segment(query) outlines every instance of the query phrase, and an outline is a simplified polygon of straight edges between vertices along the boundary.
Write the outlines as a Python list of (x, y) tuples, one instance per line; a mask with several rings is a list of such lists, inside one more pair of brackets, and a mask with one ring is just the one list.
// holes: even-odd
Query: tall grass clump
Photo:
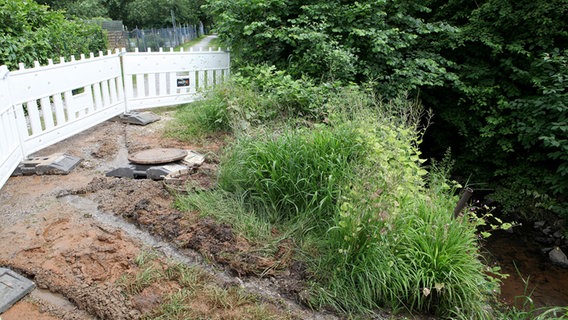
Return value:
[(479, 256), (475, 222), (469, 222), (467, 218), (453, 220), (452, 213), (457, 201), (455, 190), (443, 175), (447, 170), (427, 172), (423, 167), (418, 146), (421, 141), (420, 108), (405, 99), (399, 99), (387, 104), (378, 102), (371, 110), (364, 104), (350, 104), (347, 114), (339, 110), (335, 121), (347, 121), (357, 125), (360, 138), (367, 149), (365, 158), (356, 168), (347, 192), (342, 193), (332, 225), (319, 243), (321, 255), (311, 261), (313, 275), (326, 275), (314, 278), (312, 302), (315, 306), (330, 306), (345, 312), (369, 312), (374, 309), (387, 306), (395, 310), (431, 313), (450, 318), (461, 314), (473, 319), (488, 319), (492, 316), (486, 307), (496, 288), (496, 280), (486, 274), (488, 270)]
[[(474, 225), (467, 222), (451, 219), (454, 198), (437, 196), (433, 198), (404, 199), (404, 208), (395, 216), (389, 216), (389, 211), (374, 211), (367, 204), (344, 202), (336, 224), (328, 233), (327, 249), (314, 268), (314, 274), (326, 274), (317, 280), (317, 287), (314, 291), (315, 303), (321, 306), (328, 305), (347, 312), (363, 312), (387, 306), (395, 310), (432, 313), (447, 318), (464, 315), (469, 319), (487, 319), (491, 318), (486, 306), (495, 288), (495, 282), (485, 274), (486, 268), (481, 261), (476, 241)], [(381, 206), (381, 200), (372, 205)]]
[(242, 195), (249, 204), (258, 212), (265, 215), (272, 224), (296, 219), (316, 223), (327, 223), (333, 215), (343, 187), (352, 173), (352, 164), (359, 161), (364, 152), (364, 147), (359, 141), (357, 132), (349, 127), (336, 127), (321, 126), (316, 129), (286, 129), (281, 133), (273, 134), (267, 133), (241, 137), (231, 148), (222, 162), (218, 185), (226, 191)]

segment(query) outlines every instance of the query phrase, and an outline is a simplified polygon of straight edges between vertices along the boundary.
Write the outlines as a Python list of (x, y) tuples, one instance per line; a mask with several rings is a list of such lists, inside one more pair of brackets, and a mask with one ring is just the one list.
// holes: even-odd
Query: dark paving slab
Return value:
[(35, 288), (35, 284), (30, 280), (24, 277), (9, 269), (4, 268), (0, 268), (0, 313), (2, 313), (9, 309), (10, 307), (30, 292)]

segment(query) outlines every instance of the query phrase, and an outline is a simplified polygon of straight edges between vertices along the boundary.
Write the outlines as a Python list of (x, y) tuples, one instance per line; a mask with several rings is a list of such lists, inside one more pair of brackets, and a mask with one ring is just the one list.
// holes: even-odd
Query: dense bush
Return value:
[(78, 57), (81, 53), (86, 54), (106, 49), (106, 38), (99, 26), (85, 24), (77, 21), (66, 20), (62, 13), (57, 11), (49, 11), (46, 6), (39, 5), (32, 1), (10, 0), (0, 0), (0, 48), (0, 64), (7, 65), (9, 69), (16, 69), (21, 61), (28, 67), (33, 66), (34, 61), (38, 61), (42, 64), (46, 64), (49, 58), (57, 62), (61, 56), (68, 59), (72, 55)]
[(427, 19), (446, 22), (459, 27), (459, 36), (445, 41), (444, 57), (456, 63), (448, 71), (454, 72), (460, 80), (444, 88), (424, 89), (422, 95), (426, 104), (435, 110), (439, 125), (431, 128), (430, 143), (443, 148), (451, 146), (457, 161), (457, 168), (461, 174), (475, 183), (484, 183), (486, 188), (496, 189), (495, 199), (503, 203), (508, 211), (521, 211), (528, 218), (539, 210), (551, 210), (561, 213), (568, 213), (565, 202), (568, 191), (568, 103), (567, 89), (568, 65), (568, 36), (565, 19), (568, 14), (568, 2), (560, 0), (548, 1), (543, 0), (525, 1), (481, 1), (474, 5), (467, 1), (456, 1), (443, 6), (437, 1), (430, 1), (429, 6), (437, 9), (426, 15)]
[(396, 95), (397, 91), (415, 89), (422, 85), (440, 85), (447, 76), (445, 69), (447, 61), (438, 54), (438, 50), (430, 40), (436, 37), (447, 37), (455, 30), (444, 23), (428, 23), (415, 17), (417, 13), (429, 10), (417, 1), (375, 1), (369, 0), (354, 2), (317, 0), (307, 3), (297, 0), (289, 1), (275, 0), (254, 2), (243, 0), (232, 1), (208, 0), (208, 7), (216, 21), (216, 30), (227, 45), (231, 46), (235, 62), (258, 64), (265, 63), (287, 70), (295, 77), (306, 75), (318, 80), (366, 81), (370, 79), (376, 81), (382, 92)]

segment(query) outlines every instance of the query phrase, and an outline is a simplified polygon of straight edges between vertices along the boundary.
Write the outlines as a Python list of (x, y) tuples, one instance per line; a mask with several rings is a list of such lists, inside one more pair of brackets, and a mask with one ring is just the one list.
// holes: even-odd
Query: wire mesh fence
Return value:
[(147, 51), (150, 49), (155, 52), (160, 48), (171, 48), (179, 46), (186, 42), (196, 38), (206, 33), (206, 30), (201, 23), (199, 26), (191, 25), (180, 26), (175, 28), (149, 29), (136, 29), (129, 31), (125, 31), (127, 39), (127, 51), (135, 51), (136, 47), (140, 51)]
[(112, 50), (126, 48), (127, 51), (131, 52), (137, 49), (142, 52), (146, 52), (150, 49), (155, 52), (161, 48), (167, 48), (180, 46), (184, 43), (207, 33), (207, 29), (200, 21), (199, 25), (179, 25), (175, 28), (147, 29), (140, 29), (136, 28), (132, 30), (126, 30), (122, 24), (122, 21), (92, 21), (95, 23), (101, 24), (107, 35), (108, 47)]

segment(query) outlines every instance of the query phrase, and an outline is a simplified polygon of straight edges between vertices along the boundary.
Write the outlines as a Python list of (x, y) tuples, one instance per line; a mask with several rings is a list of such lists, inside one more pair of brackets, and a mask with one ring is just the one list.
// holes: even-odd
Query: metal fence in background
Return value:
[(86, 22), (100, 25), (104, 29), (107, 36), (108, 45), (108, 49), (113, 51), (117, 49), (121, 51), (124, 47), (128, 52), (135, 52), (137, 47), (140, 52), (156, 51), (160, 48), (174, 48), (203, 35), (207, 34), (208, 30), (201, 22), (197, 25), (179, 25), (175, 27), (156, 29), (141, 29), (127, 30), (121, 21), (104, 21), (91, 20)]
[(127, 36), (127, 51), (131, 52), (138, 48), (139, 51), (146, 52), (150, 49), (155, 52), (160, 48), (174, 48), (200, 36), (206, 34), (206, 29), (201, 23), (198, 25), (187, 25), (174, 28), (150, 29), (136, 29), (129, 31), (124, 31)]

